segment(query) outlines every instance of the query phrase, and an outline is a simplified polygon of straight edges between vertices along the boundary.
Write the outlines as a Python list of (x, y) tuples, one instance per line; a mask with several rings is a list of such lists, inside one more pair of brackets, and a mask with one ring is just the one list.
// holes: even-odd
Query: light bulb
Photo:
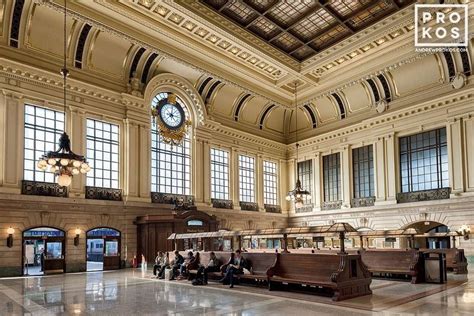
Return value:
[(296, 198), (301, 198), (301, 194), (296, 194)]
[(306, 197), (308, 200), (311, 199), (311, 195), (307, 195)]
[(80, 167), (82, 163), (80, 161), (76, 160), (73, 162), (73, 166), (77, 168), (79, 168)]
[(87, 169), (88, 165), (87, 163), (82, 163), (81, 166), (82, 169)]
[(65, 174), (62, 174), (58, 177), (57, 182), (60, 186), (69, 186), (71, 183), (72, 179), (69, 175)]
[(78, 235), (80, 235), (81, 231), (79, 228), (76, 228), (75, 230), (75, 234)]
[(48, 159), (48, 163), (47, 161), (48, 164), (54, 166), (52, 165), (56, 165), (56, 160), (53, 158)]
[(67, 159), (62, 159), (61, 158), (60, 163), (62, 166), (67, 166), (69, 164), (69, 160)]
[(287, 195), (286, 198), (287, 201), (290, 201), (291, 200), (291, 196)]
[(49, 163), (45, 160), (43, 159), (39, 161), (39, 164), (43, 166), (45, 166)]
[(58, 168), (55, 166), (51, 166), (49, 170), (49, 171), (53, 173), (57, 171)]
[(80, 173), (84, 174), (88, 172), (87, 171), (86, 169), (80, 169)]
[(75, 175), (79, 174), (80, 172), (77, 168), (73, 168), (75, 169), (72, 169), (72, 174)]
[(38, 169), (42, 169), (43, 168), (43, 164), (42, 166), (41, 161), (37, 163), (37, 167)]
[(12, 235), (14, 234), (15, 230), (11, 227), (10, 226), (7, 230), (7, 234)]

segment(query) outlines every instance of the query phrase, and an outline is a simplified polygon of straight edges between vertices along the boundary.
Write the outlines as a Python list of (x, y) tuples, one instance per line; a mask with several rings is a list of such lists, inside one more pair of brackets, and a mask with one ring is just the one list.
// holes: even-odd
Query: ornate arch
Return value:
[(203, 126), (207, 118), (207, 112), (203, 101), (199, 93), (191, 83), (186, 79), (178, 75), (169, 73), (163, 73), (152, 78), (148, 83), (145, 89), (144, 98), (146, 104), (151, 104), (153, 97), (161, 92), (171, 92), (177, 94), (187, 105), (192, 117), (193, 127)]

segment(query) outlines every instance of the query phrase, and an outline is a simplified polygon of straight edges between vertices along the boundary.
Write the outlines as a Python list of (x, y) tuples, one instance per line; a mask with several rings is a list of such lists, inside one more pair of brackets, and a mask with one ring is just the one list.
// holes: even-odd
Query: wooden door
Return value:
[(111, 270), (120, 269), (120, 263), (121, 259), (120, 254), (120, 238), (116, 238), (106, 237), (104, 239), (104, 243), (103, 270)]

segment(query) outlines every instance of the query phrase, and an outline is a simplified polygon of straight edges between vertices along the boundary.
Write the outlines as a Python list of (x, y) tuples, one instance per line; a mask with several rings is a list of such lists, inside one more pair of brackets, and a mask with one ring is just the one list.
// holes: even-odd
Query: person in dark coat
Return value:
[(184, 262), (185, 261), (183, 256), (181, 255), (180, 254), (177, 250), (174, 252), (175, 254), (174, 264), (172, 266), (173, 274), (171, 279), (173, 280), (179, 275), (179, 271), (181, 266)]
[(234, 288), (234, 276), (237, 275), (242, 274), (245, 272), (243, 271), (246, 266), (246, 260), (242, 257), (241, 252), (242, 251), (238, 250), (231, 257), (228, 264), (227, 263), (226, 271), (224, 276), (220, 281), (221, 283), (226, 284), (230, 284), (230, 288)]

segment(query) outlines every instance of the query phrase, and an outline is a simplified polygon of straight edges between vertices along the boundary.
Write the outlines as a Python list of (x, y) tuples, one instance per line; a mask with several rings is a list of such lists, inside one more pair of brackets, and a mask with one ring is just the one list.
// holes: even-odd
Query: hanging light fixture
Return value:
[[(69, 186), (71, 183), (73, 175), (84, 174), (91, 170), (84, 156), (78, 155), (72, 152), (69, 137), (65, 131), (64, 131), (59, 139), (59, 149), (56, 151), (51, 151), (43, 155), (38, 162), (37, 166), (40, 170), (52, 172), (57, 175), (57, 183), (62, 186)], [(66, 89), (67, 79), (69, 72), (67, 68), (67, 52), (66, 25), (67, 9), (66, 7), (67, 1), (65, 1), (64, 6), (64, 62), (63, 67), (61, 70), (61, 74), (63, 77), (63, 87), (64, 115), (66, 115)]]
[[(295, 207), (300, 208), (304, 206), (304, 201), (311, 198), (310, 192), (302, 188), (301, 182), (299, 178), (299, 174), (297, 169), (296, 175), (297, 173), (297, 179), (296, 183), (295, 188), (287, 193), (286, 200), (295, 202)], [(296, 147), (296, 161), (298, 164), (298, 149), (299, 147), (297, 131), (298, 131), (297, 118), (298, 114), (297, 109), (298, 111), (297, 96), (297, 82), (295, 81), (295, 123), (296, 127), (295, 131)]]

